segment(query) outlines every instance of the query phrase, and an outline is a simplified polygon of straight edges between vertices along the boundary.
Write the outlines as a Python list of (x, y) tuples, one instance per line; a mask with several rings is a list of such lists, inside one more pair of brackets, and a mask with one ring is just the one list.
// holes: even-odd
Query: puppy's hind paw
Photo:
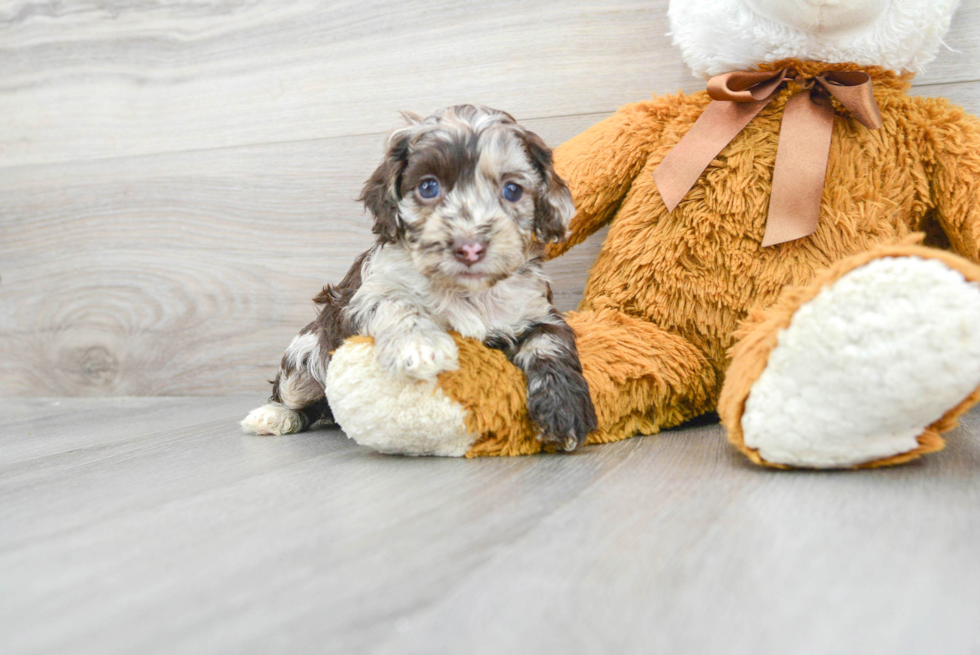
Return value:
[(243, 429), (247, 433), (263, 436), (275, 436), (291, 434), (302, 431), (305, 426), (305, 421), (301, 413), (286, 407), (279, 403), (269, 403), (251, 411), (240, 423)]

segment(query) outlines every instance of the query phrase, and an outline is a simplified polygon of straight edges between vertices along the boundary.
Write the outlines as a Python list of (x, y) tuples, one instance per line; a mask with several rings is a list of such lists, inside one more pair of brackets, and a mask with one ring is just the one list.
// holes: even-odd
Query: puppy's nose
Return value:
[(460, 238), (458, 237), (453, 240), (453, 255), (459, 261), (469, 266), (481, 261), (484, 257), (486, 252), (486, 245), (484, 241), (470, 238)]

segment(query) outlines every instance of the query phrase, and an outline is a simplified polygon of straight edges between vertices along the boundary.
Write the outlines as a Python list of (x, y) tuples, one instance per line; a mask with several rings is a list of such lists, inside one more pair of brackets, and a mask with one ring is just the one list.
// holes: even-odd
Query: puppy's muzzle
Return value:
[(471, 266), (483, 260), (486, 254), (487, 244), (485, 240), (479, 239), (458, 237), (453, 239), (452, 250), (454, 258), (467, 266)]

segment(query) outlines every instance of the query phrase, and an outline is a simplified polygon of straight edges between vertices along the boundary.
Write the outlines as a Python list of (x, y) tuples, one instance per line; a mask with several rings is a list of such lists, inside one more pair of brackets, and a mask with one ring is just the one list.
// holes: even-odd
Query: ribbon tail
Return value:
[(834, 113), (830, 103), (811, 98), (810, 93), (798, 93), (787, 102), (781, 124), (773, 175), (769, 211), (762, 246), (766, 247), (806, 237), (817, 230), (833, 129)]
[(654, 181), (668, 211), (672, 211), (695, 184), (703, 172), (716, 157), (753, 118), (767, 105), (771, 98), (753, 102), (712, 101), (707, 107), (688, 132), (664, 158), (653, 173)]

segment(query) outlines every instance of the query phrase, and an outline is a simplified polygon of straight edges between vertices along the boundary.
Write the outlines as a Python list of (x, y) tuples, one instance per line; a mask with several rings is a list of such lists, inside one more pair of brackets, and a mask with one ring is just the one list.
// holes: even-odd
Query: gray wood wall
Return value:
[[(625, 104), (658, 93), (699, 89), (666, 38), (666, 0), (449, 2), (444, 0), (364, 2), (166, 1), (160, 2), (0, 2), (0, 395), (136, 395), (264, 392), (285, 343), (314, 313), (310, 298), (324, 282), (337, 280), (371, 240), (368, 221), (353, 199), (380, 157), (384, 133), (396, 124), (398, 109), (427, 112), (458, 102), (480, 102), (508, 110), (555, 146)], [(980, 0), (964, 0), (941, 58), (916, 83), (921, 94), (946, 95), (980, 114)], [(574, 307), (599, 239), (552, 264), (560, 306)]]

